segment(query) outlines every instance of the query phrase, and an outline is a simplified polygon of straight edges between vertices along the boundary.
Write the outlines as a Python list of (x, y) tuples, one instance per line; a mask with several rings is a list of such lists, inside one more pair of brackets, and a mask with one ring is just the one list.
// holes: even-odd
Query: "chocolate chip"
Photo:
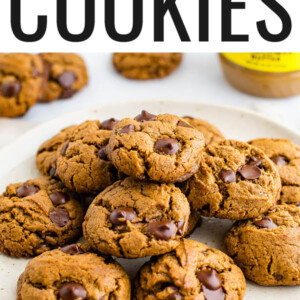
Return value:
[(114, 118), (111, 118), (102, 122), (101, 123), (100, 128), (103, 129), (108, 130), (112, 130), (119, 121)]
[(107, 160), (108, 159), (106, 149), (106, 147), (102, 147), (98, 152), (98, 154), (99, 158), (103, 160)]
[(168, 296), (166, 299), (169, 300), (175, 300), (182, 299), (182, 297), (179, 293), (175, 292), (169, 295)]
[(260, 220), (252, 222), (257, 226), (261, 228), (277, 228), (278, 226), (274, 223), (270, 217), (265, 217)]
[(18, 197), (25, 197), (36, 194), (39, 190), (37, 187), (31, 186), (27, 183), (24, 183), (22, 186), (17, 189), (16, 193)]
[(85, 288), (81, 285), (76, 283), (67, 283), (60, 288), (59, 293), (59, 299), (64, 300), (75, 300), (79, 299), (83, 300), (87, 299), (87, 292)]
[(60, 250), (65, 253), (71, 255), (76, 255), (85, 253), (85, 251), (80, 247), (76, 244), (70, 244), (72, 245), (67, 245), (61, 248)]
[(76, 77), (74, 73), (70, 71), (65, 71), (67, 72), (64, 72), (58, 76), (58, 81), (61, 86), (67, 89), (68, 87), (69, 89), (76, 80)]
[(51, 168), (49, 172), (49, 174), (51, 178), (55, 178), (56, 170), (55, 168)]
[(250, 158), (250, 159), (248, 163), (248, 165), (253, 165), (258, 167), (262, 164), (262, 160), (257, 159), (257, 158), (253, 156), (251, 157)]
[(272, 157), (271, 159), (276, 165), (280, 166), (284, 166), (288, 164), (289, 162), (289, 160), (284, 156), (274, 156), (276, 157)]
[(46, 231), (45, 234), (46, 237), (57, 237), (57, 233), (49, 231)]
[(127, 134), (131, 132), (134, 132), (135, 131), (135, 127), (131, 124), (130, 124), (126, 126), (121, 129), (120, 129), (118, 133), (121, 134), (125, 133)]
[(178, 121), (177, 126), (185, 127), (192, 128), (192, 126), (186, 122), (184, 121), (180, 121), (182, 120)]
[(77, 90), (69, 88), (67, 88), (63, 90), (59, 97), (61, 99), (65, 99), (70, 98), (75, 94), (77, 93)]
[(185, 219), (183, 218), (178, 222), (177, 226), (177, 230), (179, 234), (179, 235), (183, 235), (184, 231)]
[(67, 141), (64, 146), (61, 152), (62, 155), (65, 156), (67, 150), (70, 142), (71, 141)]
[(12, 82), (4, 82), (2, 85), (2, 94), (5, 98), (9, 98), (14, 97), (18, 95), (21, 89), (21, 85), (20, 82), (16, 81)]
[(273, 273), (274, 278), (278, 281), (282, 280), (283, 278), (284, 277), (280, 274), (275, 272), (276, 273)]
[(157, 116), (150, 113), (145, 110), (142, 110), (141, 114), (137, 115), (134, 119), (140, 122), (149, 121), (151, 121), (155, 119), (156, 117)]
[(157, 140), (154, 147), (155, 147), (156, 152), (163, 154), (171, 155), (177, 153), (179, 150), (179, 144), (177, 141), (177, 140), (170, 138), (165, 138), (163, 139)]
[(194, 117), (188, 116), (184, 116), (181, 118), (187, 118), (193, 120), (194, 120)]
[(110, 221), (115, 225), (119, 225), (126, 224), (126, 221), (132, 221), (136, 216), (136, 215), (133, 209), (128, 207), (120, 207), (116, 209), (110, 214)]
[(196, 273), (196, 275), (197, 279), (206, 287), (211, 290), (215, 290), (219, 289), (222, 285), (222, 280), (218, 273), (214, 270), (203, 270)]
[(156, 238), (160, 240), (168, 240), (176, 235), (177, 228), (173, 221), (150, 221), (148, 225), (148, 231)]
[(65, 210), (60, 208), (56, 208), (56, 209), (51, 210), (49, 216), (51, 221), (55, 224), (60, 227), (65, 227), (69, 220), (69, 215), (68, 211)]
[(219, 174), (220, 179), (226, 184), (227, 184), (231, 183), (236, 182), (236, 175), (234, 171), (232, 170), (227, 170), (223, 169)]
[(62, 192), (61, 192), (54, 190), (53, 190), (49, 197), (52, 202), (54, 205), (58, 205), (66, 203), (69, 199), (69, 195)]
[(245, 165), (240, 167), (239, 166), (238, 173), (244, 178), (242, 179), (251, 180), (258, 179), (262, 174), (262, 173), (261, 169), (254, 165)]
[(224, 288), (220, 288), (216, 290), (211, 290), (207, 288), (207, 287), (203, 285), (202, 287), (205, 300), (225, 300), (225, 295), (223, 289)]

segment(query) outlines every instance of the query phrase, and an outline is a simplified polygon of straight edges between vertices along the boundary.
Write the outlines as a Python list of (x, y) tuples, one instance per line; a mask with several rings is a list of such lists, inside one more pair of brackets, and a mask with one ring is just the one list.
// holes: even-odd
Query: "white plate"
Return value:
[[(112, 117), (120, 118), (137, 115), (143, 108), (155, 114), (167, 112), (182, 115), (188, 115), (205, 119), (218, 127), (226, 137), (246, 141), (254, 138), (265, 137), (271, 137), (286, 138), (300, 144), (300, 135), (293, 131), (255, 113), (237, 108), (200, 103), (181, 101), (135, 101), (105, 106), (93, 109), (88, 109), (68, 114), (39, 126), (19, 138), (13, 143), (0, 151), (0, 192), (4, 191), (6, 186), (10, 183), (21, 181), (39, 176), (38, 172), (35, 167), (35, 153), (38, 147), (43, 141), (52, 136), (61, 129), (69, 125), (76, 124), (88, 119), (98, 119), (102, 120)], [(13, 300), (16, 296), (16, 285), (18, 277), (24, 269), (28, 260), (24, 259), (14, 259), (0, 254), (0, 300)], [(223, 238), (232, 222), (225, 220), (207, 219), (193, 234), (191, 238), (200, 241), (223, 251)], [(293, 300), (300, 299), (300, 287), (261, 287), (248, 281), (245, 300), (263, 300), (267, 299), (278, 300)], [(135, 260), (118, 259), (132, 278), (139, 267), (148, 258)]]

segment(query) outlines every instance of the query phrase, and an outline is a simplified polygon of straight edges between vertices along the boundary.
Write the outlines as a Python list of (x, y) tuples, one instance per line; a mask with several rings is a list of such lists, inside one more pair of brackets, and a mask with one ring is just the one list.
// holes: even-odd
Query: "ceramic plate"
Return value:
[[(102, 120), (114, 117), (120, 119), (128, 116), (135, 117), (143, 108), (155, 114), (168, 112), (182, 116), (187, 115), (206, 120), (217, 126), (224, 134), (228, 138), (246, 141), (254, 138), (267, 137), (287, 138), (300, 145), (300, 135), (283, 126), (255, 113), (237, 108), (218, 105), (181, 101), (136, 101), (104, 106), (97, 108), (84, 110), (65, 115), (35, 128), (19, 138), (14, 142), (0, 151), (0, 191), (3, 192), (7, 184), (26, 180), (40, 175), (35, 167), (35, 154), (40, 144), (55, 134), (61, 129), (67, 126), (80, 123), (88, 119), (98, 119)], [(0, 254), (0, 300), (16, 300), (16, 291), (17, 279), (24, 269), (28, 259), (14, 259)], [(224, 251), (223, 238), (232, 223), (227, 220), (205, 219), (200, 227), (193, 234), (190, 238), (201, 242)], [(245, 300), (263, 300), (267, 299), (278, 300), (293, 300), (300, 299), (300, 287), (261, 287), (248, 280)], [(121, 263), (132, 278), (140, 266), (150, 258), (133, 260), (119, 259)]]

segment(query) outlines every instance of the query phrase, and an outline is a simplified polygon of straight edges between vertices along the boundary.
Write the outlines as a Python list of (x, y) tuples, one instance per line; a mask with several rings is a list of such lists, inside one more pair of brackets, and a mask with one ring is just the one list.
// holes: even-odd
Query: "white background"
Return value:
[(88, 86), (84, 90), (68, 100), (61, 100), (48, 104), (38, 104), (31, 109), (24, 117), (17, 119), (0, 119), (0, 147), (17, 138), (15, 137), (41, 122), (44, 122), (66, 113), (88, 107), (98, 106), (105, 103), (124, 102), (128, 100), (144, 99), (181, 100), (198, 101), (212, 103), (218, 103), (230, 105), (240, 106), (254, 110), (272, 118), (274, 120), (300, 131), (300, 120), (299, 116), (300, 106), (300, 96), (287, 99), (267, 99), (257, 98), (241, 93), (230, 86), (225, 80), (222, 74), (217, 54), (185, 54), (182, 64), (177, 71), (165, 79), (145, 81), (138, 81), (125, 79), (114, 70), (111, 60), (111, 54), (82, 54), (88, 66), (90, 76), (90, 80)]
[[(181, 42), (169, 15), (166, 16), (165, 26), (165, 43), (154, 43), (153, 32), (154, 16), (153, 7), (154, 0), (144, 0), (144, 24), (142, 32), (138, 39), (129, 43), (121, 43), (112, 41), (107, 34), (104, 25), (104, 0), (96, 0), (96, 21), (94, 33), (88, 41), (76, 44), (65, 41), (59, 36), (56, 25), (56, 0), (22, 0), (22, 22), (23, 30), (27, 33), (34, 33), (37, 27), (37, 15), (48, 15), (48, 26), (46, 34), (41, 41), (34, 43), (26, 43), (18, 41), (14, 36), (10, 27), (10, 0), (0, 0), (0, 24), (1, 40), (0, 51), (4, 52), (19, 51), (66, 51), (89, 52), (134, 51), (174, 51), (197, 52), (230, 52), (235, 51), (254, 52), (258, 51), (281, 52), (300, 52), (299, 38), (300, 34), (300, 20), (299, 16), (300, 2), (296, 0), (277, 0), (288, 12), (292, 19), (293, 29), (289, 38), (279, 43), (270, 43), (261, 38), (256, 27), (256, 23), (261, 20), (266, 20), (269, 30), (273, 33), (281, 32), (281, 20), (260, 0), (236, 0), (246, 3), (246, 10), (233, 10), (233, 34), (249, 34), (250, 42), (232, 43), (221, 43), (221, 0), (209, 1), (210, 9), (210, 37), (209, 42), (198, 42), (198, 31), (199, 18), (198, 14), (199, 0), (177, 0), (176, 2), (191, 39), (188, 43)], [(84, 21), (84, 0), (68, 0), (68, 23), (70, 32), (75, 34), (82, 32)], [(132, 22), (132, 0), (116, 0), (116, 23), (119, 33), (127, 33), (131, 30)]]

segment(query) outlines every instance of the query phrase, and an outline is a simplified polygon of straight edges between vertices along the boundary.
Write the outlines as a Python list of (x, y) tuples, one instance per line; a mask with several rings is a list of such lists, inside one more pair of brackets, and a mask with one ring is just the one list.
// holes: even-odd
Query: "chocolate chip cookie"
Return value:
[(246, 143), (233, 140), (225, 140), (216, 144), (208, 145), (203, 153), (203, 158), (200, 164), (199, 170), (186, 184), (185, 193), (193, 208), (197, 210), (201, 215), (209, 217), (226, 218), (234, 220), (253, 218), (267, 211), (271, 206), (275, 205), (280, 195), (281, 185), (279, 175), (273, 163), (261, 150)]
[(124, 119), (117, 124), (114, 129), (107, 148), (108, 155), (117, 169), (129, 176), (141, 179), (148, 179), (161, 182), (176, 182), (185, 181), (197, 171), (201, 156), (200, 154), (203, 149), (204, 143), (203, 135), (197, 130), (193, 128), (186, 122), (182, 119), (174, 115), (166, 114), (156, 116), (144, 111), (133, 119), (128, 118)]
[(178, 299), (187, 300), (193, 299), (210, 300), (242, 300), (245, 292), (245, 279), (242, 272), (227, 255), (218, 250), (209, 247), (201, 243), (195, 241), (183, 239), (180, 244), (174, 251), (158, 257), (154, 257), (141, 268), (135, 280), (134, 284), (133, 299), (136, 300), (166, 300), (174, 300)]
[(12, 53), (8, 54), (0, 53), (0, 117), (15, 117), (23, 115), (35, 104), (39, 96), (41, 95), (45, 80), (45, 70), (43, 62), (39, 56), (23, 53)]
[(75, 241), (80, 235), (84, 212), (81, 206), (67, 190), (62, 183), (48, 177), (42, 177), (22, 183), (12, 184), (7, 187), (6, 191), (0, 198), (0, 250), (9, 256), (18, 257), (27, 257), (34, 256), (53, 248)]
[(43, 143), (39, 148), (36, 157), (36, 165), (38, 169), (42, 174), (47, 175), (52, 175), (51, 173), (55, 171), (52, 169), (53, 165), (53, 163), (57, 150), (62, 143), (69, 137), (72, 132), (76, 127), (75, 124), (74, 126), (70, 126), (60, 131), (59, 133)]
[(300, 263), (299, 259), (300, 255), (300, 208), (293, 205), (282, 204), (276, 207), (260, 217), (251, 220), (239, 221), (230, 229), (225, 239), (225, 244), (229, 255), (233, 257), (235, 261), (241, 268), (247, 278), (261, 285), (267, 286), (290, 285), (300, 285)]
[(277, 139), (266, 138), (262, 139), (258, 139), (250, 141), (249, 143), (254, 146), (259, 148), (264, 151), (267, 156), (275, 163), (281, 179), (282, 187), (280, 199), (281, 202), (289, 204), (300, 205), (300, 146), (293, 144), (291, 141), (283, 139)]
[(19, 278), (17, 296), (17, 300), (34, 300), (49, 299), (72, 300), (102, 300), (115, 299), (130, 300), (131, 291), (129, 278), (122, 267), (116, 262), (110, 258), (104, 258), (93, 253), (87, 252), (87, 245), (73, 244), (60, 249), (53, 250), (43, 254), (33, 259), (28, 263), (24, 272)]
[(125, 77), (131, 79), (145, 80), (162, 78), (170, 75), (173, 71), (177, 69), (180, 64), (182, 60), (182, 53), (115, 53), (113, 56), (113, 64), (117, 71)]
[(64, 99), (72, 97), (76, 93), (82, 89), (87, 85), (88, 79), (88, 75), (86, 66), (84, 60), (78, 55), (74, 53), (42, 53), (40, 55), (44, 61), (49, 72), (48, 80), (46, 84), (44, 94), (40, 97), (40, 101), (45, 102), (50, 102), (56, 99)]
[(112, 131), (111, 130), (117, 121), (114, 118), (100, 123), (100, 121), (87, 121), (77, 126), (76, 127), (65, 141), (58, 147), (55, 157), (53, 167), (56, 170), (55, 175), (70, 189), (78, 193), (97, 193), (113, 183), (117, 179), (118, 175), (116, 170), (108, 159), (106, 148)]
[(113, 255), (118, 257), (135, 258), (162, 254), (170, 251), (176, 248), (187, 229), (190, 212), (189, 205), (186, 198), (182, 192), (172, 184), (155, 183), (139, 181), (129, 177), (122, 181), (119, 181), (110, 186), (97, 196), (88, 209), (83, 226), (84, 236), (93, 249), (103, 254)]
[(198, 130), (202, 133), (204, 137), (205, 143), (207, 145), (224, 140), (225, 139), (223, 135), (216, 127), (209, 123), (201, 119), (196, 119), (192, 117), (188, 116), (182, 118), (189, 123), (192, 126)]

